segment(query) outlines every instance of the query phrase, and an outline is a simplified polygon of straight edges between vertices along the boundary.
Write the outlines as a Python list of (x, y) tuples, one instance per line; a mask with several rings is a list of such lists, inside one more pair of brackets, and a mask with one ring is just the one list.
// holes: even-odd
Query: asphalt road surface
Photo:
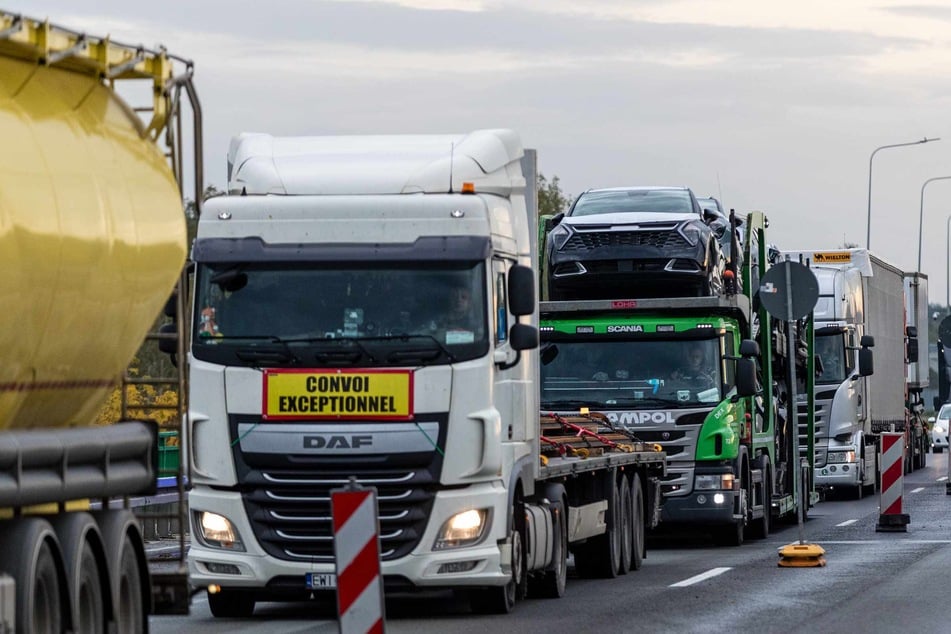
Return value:
[[(473, 616), (466, 602), (448, 594), (424, 597), (388, 597), (386, 604), (388, 633), (461, 633), (512, 632), (549, 634), (591, 632), (715, 632), (732, 631), (767, 632), (951, 632), (950, 574), (951, 566), (951, 497), (945, 493), (948, 453), (928, 456), (928, 467), (904, 477), (904, 511), (912, 517), (906, 533), (876, 533), (879, 514), (877, 495), (860, 500), (830, 499), (812, 508), (804, 528), (805, 542), (823, 547), (828, 565), (820, 568), (778, 568), (778, 548), (799, 541), (799, 529), (796, 524), (775, 526), (766, 540), (748, 541), (739, 548), (717, 547), (704, 534), (658, 535), (649, 540), (649, 553), (641, 570), (613, 580), (582, 580), (570, 575), (566, 596), (559, 600), (526, 600), (508, 616)], [(337, 625), (331, 605), (259, 603), (252, 618), (239, 620), (213, 618), (203, 592), (195, 597), (189, 617), (151, 617), (152, 633), (187, 632), (218, 633), (337, 632)]]

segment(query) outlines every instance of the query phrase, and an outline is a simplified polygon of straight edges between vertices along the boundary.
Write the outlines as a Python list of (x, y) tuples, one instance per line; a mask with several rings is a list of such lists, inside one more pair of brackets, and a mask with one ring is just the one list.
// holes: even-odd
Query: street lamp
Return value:
[(872, 173), (872, 162), (875, 155), (879, 150), (891, 148), (908, 146), (922, 144), (933, 141), (939, 141), (941, 138), (934, 138), (930, 139), (925, 136), (923, 139), (913, 142), (894, 144), (881, 146), (877, 148), (871, 153), (869, 163), (868, 201), (867, 224), (867, 237), (866, 248), (870, 250), (870, 232), (871, 210), (871, 195)]
[(919, 226), (918, 255), (918, 265), (916, 271), (921, 272), (922, 235), (923, 233), (923, 203), (924, 191), (927, 184), (934, 181), (951, 179), (951, 176), (942, 176), (940, 177), (933, 177), (926, 180), (921, 187)]

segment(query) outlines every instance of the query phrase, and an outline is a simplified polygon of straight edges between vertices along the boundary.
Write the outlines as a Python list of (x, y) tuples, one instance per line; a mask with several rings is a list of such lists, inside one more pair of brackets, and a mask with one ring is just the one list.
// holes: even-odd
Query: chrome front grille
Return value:
[(323, 469), (319, 471), (252, 471), (246, 481), (250, 488), (242, 496), (257, 540), (268, 553), (279, 559), (330, 563), (334, 559), (331, 510), (331, 491), (342, 487), (348, 480), (345, 476), (353, 474), (361, 486), (376, 487), (380, 529), (381, 555), (384, 560), (393, 559), (406, 555), (415, 548), (423, 534), (435, 495), (436, 478), (426, 469), (379, 471), (362, 468), (357, 463), (341, 467), (340, 471)]

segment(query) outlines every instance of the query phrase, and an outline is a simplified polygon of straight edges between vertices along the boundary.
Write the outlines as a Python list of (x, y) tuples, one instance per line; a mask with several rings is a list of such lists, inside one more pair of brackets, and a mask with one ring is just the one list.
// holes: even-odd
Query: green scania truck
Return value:
[[(588, 408), (606, 413), (609, 423), (643, 441), (660, 444), (668, 457), (668, 473), (663, 483), (662, 523), (688, 525), (708, 531), (722, 544), (741, 545), (746, 535), (766, 537), (774, 520), (787, 516), (795, 519), (799, 503), (805, 516), (810, 500), (809, 465), (795, 453), (793, 434), (797, 428), (786, 417), (788, 363), (794, 363), (798, 393), (809, 394), (809, 328), (801, 329), (798, 355), (786, 351), (785, 323), (771, 318), (754, 297), (767, 266), (766, 217), (754, 211), (745, 220), (742, 270), (733, 269), (740, 292), (707, 297), (612, 299), (542, 302), (540, 312), (542, 349), (541, 402), (542, 411), (571, 412)], [(798, 486), (795, 470), (799, 468), (804, 486)]]

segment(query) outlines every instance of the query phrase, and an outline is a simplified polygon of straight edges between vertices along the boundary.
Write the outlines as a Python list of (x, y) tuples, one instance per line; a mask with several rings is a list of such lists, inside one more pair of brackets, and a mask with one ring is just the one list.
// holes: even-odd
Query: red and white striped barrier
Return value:
[(343, 634), (383, 633), (385, 629), (384, 603), (380, 561), (378, 518), (375, 492), (371, 489), (350, 489), (332, 490), (331, 498), (337, 583), (337, 600), (339, 631)]
[(902, 512), (903, 475), (904, 459), (904, 433), (881, 433), (881, 449), (879, 462), (881, 469), (880, 504), (880, 517), (875, 531), (882, 532), (906, 532), (906, 527), (910, 520), (909, 515)]

